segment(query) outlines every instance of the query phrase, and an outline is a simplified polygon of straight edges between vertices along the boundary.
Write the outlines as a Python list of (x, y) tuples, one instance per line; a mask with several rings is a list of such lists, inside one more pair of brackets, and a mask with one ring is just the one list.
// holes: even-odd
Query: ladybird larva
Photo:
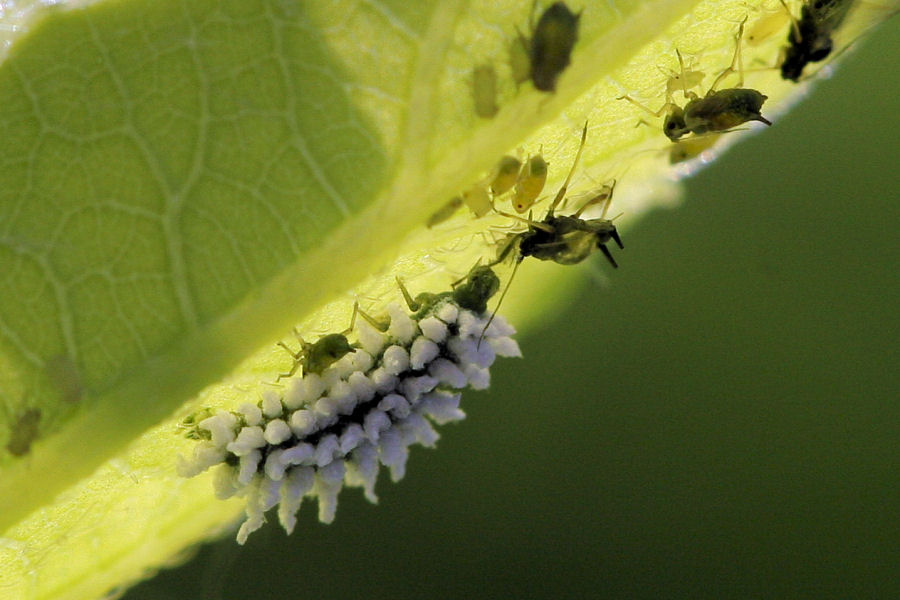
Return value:
[(375, 486), (381, 464), (389, 468), (393, 481), (403, 478), (410, 445), (434, 446), (438, 436), (433, 426), (459, 420), (465, 416), (458, 404), (464, 388), (483, 389), (489, 386), (489, 369), (496, 356), (521, 356), (517, 343), (510, 337), (515, 331), (501, 318), (495, 318), (484, 334), (484, 343), (478, 344), (488, 320), (486, 303), (499, 289), (499, 279), (489, 267), (474, 267), (465, 280), (451, 290), (437, 294), (420, 294), (410, 305), (411, 314), (396, 303), (388, 305), (385, 322), (361, 320), (356, 328), (357, 340), (352, 349), (319, 372), (305, 372), (302, 377), (287, 377), (288, 385), (281, 391), (269, 390), (258, 404), (247, 403), (235, 411), (222, 411), (202, 419), (188, 419), (189, 437), (200, 440), (190, 457), (180, 457), (177, 469), (180, 476), (192, 477), (216, 466), (215, 488), (218, 498), (237, 496), (246, 498), (246, 517), (236, 536), (241, 544), (264, 523), (264, 513), (277, 506), (278, 520), (289, 534), (296, 526), (296, 514), (305, 496), (318, 497), (319, 519), (327, 523), (334, 519), (339, 491), (345, 486), (362, 487), (367, 500), (376, 501)]

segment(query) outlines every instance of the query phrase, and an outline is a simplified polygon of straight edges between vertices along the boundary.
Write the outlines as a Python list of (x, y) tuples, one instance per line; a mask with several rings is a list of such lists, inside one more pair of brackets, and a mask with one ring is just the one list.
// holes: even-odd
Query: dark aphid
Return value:
[[(841, 25), (853, 3), (853, 0), (811, 0), (803, 3), (800, 19), (796, 21), (791, 14), (792, 25), (787, 36), (788, 45), (784, 50), (784, 56), (780, 65), (782, 79), (796, 82), (801, 76), (804, 69), (808, 63), (822, 61), (830, 54), (833, 48), (832, 34)], [(785, 10), (790, 11), (783, 0), (781, 0)]]
[(545, 10), (532, 30), (530, 40), (519, 34), (519, 40), (522, 46), (527, 49), (530, 66), (530, 77), (536, 89), (549, 92), (555, 91), (557, 79), (570, 63), (571, 53), (577, 40), (580, 14), (572, 13), (564, 2), (556, 2)]
[(581, 262), (596, 250), (600, 250), (613, 266), (617, 265), (606, 245), (610, 240), (615, 241), (620, 248), (624, 248), (615, 226), (610, 219), (600, 218), (583, 220), (579, 217), (587, 207), (605, 201), (608, 208), (614, 186), (606, 186), (571, 216), (558, 216), (553, 213), (564, 198), (572, 176), (576, 168), (585, 144), (587, 129), (586, 124), (582, 134), (580, 147), (566, 180), (558, 191), (543, 221), (534, 221), (509, 214), (505, 215), (529, 224), (527, 230), (509, 236), (491, 266), (507, 259), (513, 252), (517, 264), (527, 257), (569, 265)]
[(451, 218), (463, 203), (463, 198), (460, 196), (456, 196), (453, 198), (432, 214), (426, 222), (426, 227), (429, 229)]
[[(657, 117), (664, 115), (663, 132), (671, 141), (676, 141), (688, 133), (700, 135), (712, 132), (722, 132), (747, 122), (758, 121), (771, 126), (771, 122), (760, 114), (761, 108), (767, 97), (757, 90), (740, 88), (743, 83), (740, 53), (744, 22), (742, 22), (736, 37), (736, 49), (730, 66), (723, 70), (713, 83), (706, 95), (701, 97), (687, 89), (686, 84), (688, 78), (680, 52), (676, 51), (682, 72), (683, 96), (689, 100), (683, 108), (675, 104), (672, 93), (667, 93), (667, 101), (659, 111), (653, 111), (629, 96), (621, 97)], [(740, 79), (736, 87), (720, 90), (715, 89), (726, 76), (732, 73), (739, 73)]]
[[(347, 340), (345, 333), (330, 334), (323, 336), (313, 343), (306, 342), (295, 328), (294, 333), (300, 345), (300, 349), (296, 352), (291, 350), (284, 342), (276, 343), (288, 352), (294, 360), (292, 367), (288, 373), (278, 374), (276, 381), (291, 377), (302, 367), (304, 375), (308, 373), (320, 373), (355, 348)], [(356, 310), (354, 310), (354, 320), (356, 314)], [(352, 323), (347, 332), (352, 328)]]
[(432, 309), (446, 299), (450, 300), (458, 306), (481, 315), (486, 311), (488, 300), (496, 294), (500, 286), (499, 279), (490, 266), (475, 266), (465, 277), (454, 284), (451, 290), (439, 293), (422, 292), (413, 298), (401, 280), (397, 277), (397, 282), (405, 301), (413, 313), (413, 319), (418, 320), (428, 315)]
[(497, 103), (497, 74), (492, 64), (483, 64), (474, 68), (472, 78), (473, 99), (476, 115), (479, 117), (488, 119), (494, 117), (497, 113), (499, 109)]
[(40, 409), (30, 408), (21, 413), (15, 420), (11, 432), (10, 438), (6, 445), (6, 449), (15, 456), (22, 456), (29, 453), (31, 445), (38, 436), (41, 413)]

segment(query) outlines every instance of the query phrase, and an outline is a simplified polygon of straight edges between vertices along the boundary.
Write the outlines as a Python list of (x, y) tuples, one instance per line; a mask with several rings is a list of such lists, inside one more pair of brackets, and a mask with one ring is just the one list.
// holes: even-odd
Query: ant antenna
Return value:
[(782, 6), (786, 12), (791, 22), (791, 26), (793, 31), (794, 37), (798, 42), (802, 42), (802, 36), (798, 20), (794, 17), (786, 3), (785, 0), (779, 0)]
[(568, 186), (575, 171), (582, 154), (586, 139), (587, 127), (588, 124), (586, 120), (582, 133), (581, 141), (574, 161), (565, 181), (557, 193), (548, 211), (547, 218), (552, 217), (554, 211), (566, 194)]

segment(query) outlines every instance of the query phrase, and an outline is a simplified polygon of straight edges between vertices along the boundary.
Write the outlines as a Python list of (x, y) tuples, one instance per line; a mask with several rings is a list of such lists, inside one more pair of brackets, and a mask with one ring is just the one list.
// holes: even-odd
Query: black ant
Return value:
[[(768, 125), (773, 124), (759, 113), (767, 97), (757, 90), (739, 87), (743, 84), (743, 72), (741, 60), (741, 42), (746, 18), (741, 22), (736, 38), (736, 46), (731, 65), (723, 70), (703, 98), (689, 90), (687, 84), (688, 76), (681, 53), (676, 50), (681, 70), (681, 77), (683, 96), (689, 101), (683, 108), (675, 104), (672, 93), (667, 91), (667, 101), (659, 111), (654, 111), (627, 95), (617, 98), (626, 100), (657, 117), (666, 114), (663, 126), (663, 132), (671, 141), (676, 141), (688, 133), (701, 134), (726, 131), (749, 121), (758, 121)], [(737, 72), (740, 78), (736, 87), (720, 90), (715, 90), (725, 77)]]
[(832, 34), (842, 23), (852, 5), (852, 0), (819, 0), (807, 1), (803, 3), (799, 20), (794, 18), (785, 2), (781, 0), (782, 5), (791, 17), (792, 25), (788, 33), (787, 41), (789, 45), (784, 50), (784, 56), (780, 63), (781, 75), (783, 79), (796, 82), (801, 76), (804, 69), (808, 63), (822, 61), (830, 54), (833, 48)]

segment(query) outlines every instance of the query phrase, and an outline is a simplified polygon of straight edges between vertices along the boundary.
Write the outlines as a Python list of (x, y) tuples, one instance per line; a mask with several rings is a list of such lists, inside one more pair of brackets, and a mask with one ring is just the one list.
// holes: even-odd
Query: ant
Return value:
[(852, 5), (852, 0), (819, 0), (805, 1), (802, 6), (800, 19), (795, 19), (784, 1), (780, 0), (782, 5), (790, 16), (792, 24), (787, 37), (788, 46), (783, 49), (784, 55), (779, 65), (783, 79), (798, 82), (807, 63), (823, 61), (831, 52), (833, 48), (832, 34), (842, 23)]
[[(749, 121), (758, 121), (768, 125), (773, 124), (759, 113), (767, 97), (757, 90), (740, 88), (743, 83), (743, 72), (741, 56), (741, 42), (746, 18), (741, 22), (736, 38), (736, 47), (731, 64), (721, 72), (703, 98), (689, 91), (687, 84), (688, 76), (681, 53), (676, 49), (676, 53), (681, 70), (682, 93), (688, 101), (683, 108), (674, 103), (673, 93), (667, 92), (667, 101), (659, 111), (653, 111), (627, 95), (617, 98), (626, 100), (657, 117), (666, 114), (663, 126), (663, 132), (671, 141), (676, 141), (688, 133), (701, 134), (726, 131)], [(716, 89), (723, 79), (731, 73), (738, 73), (740, 78), (737, 87), (720, 90)]]

